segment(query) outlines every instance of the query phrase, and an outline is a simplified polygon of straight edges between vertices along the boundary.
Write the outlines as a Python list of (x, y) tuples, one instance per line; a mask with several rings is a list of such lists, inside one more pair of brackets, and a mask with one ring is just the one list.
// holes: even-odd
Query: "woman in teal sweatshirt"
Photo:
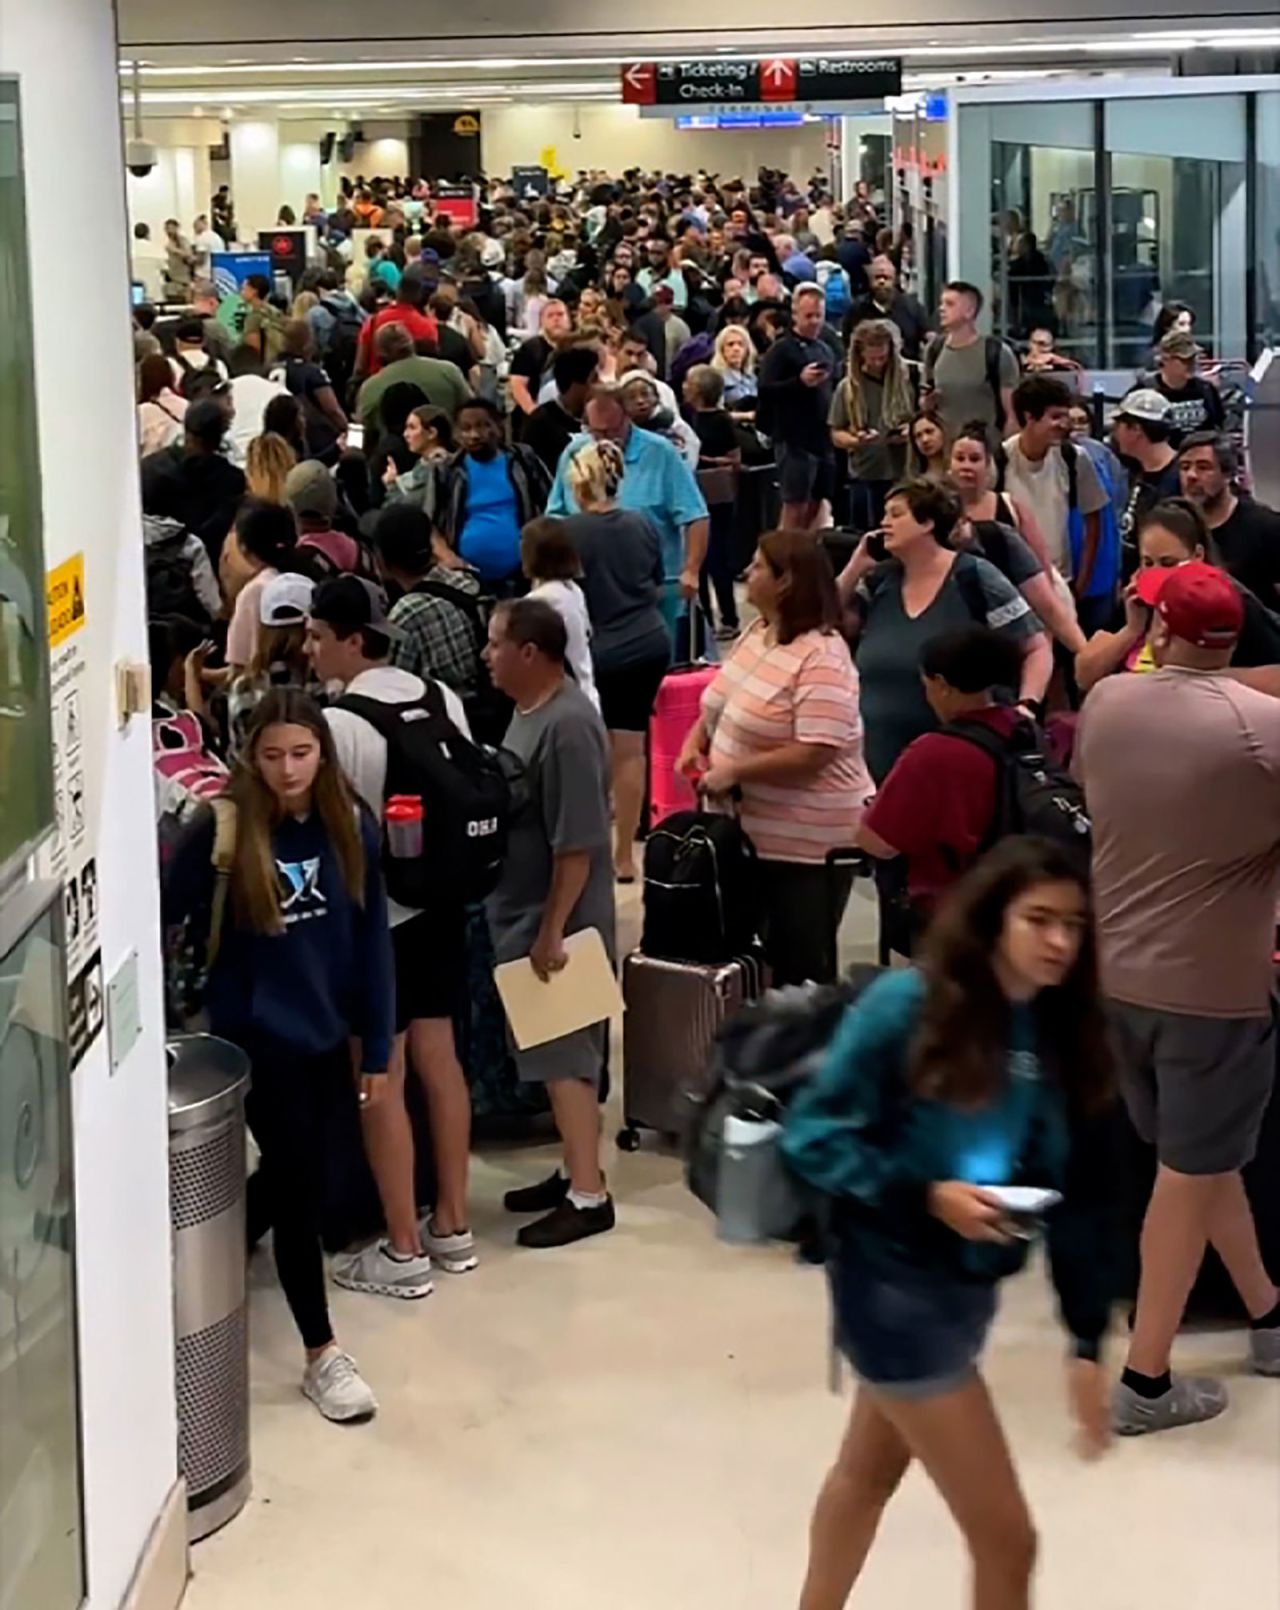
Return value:
[(796, 1099), (783, 1141), (789, 1163), (832, 1201), (831, 1285), (836, 1338), (861, 1380), (844, 1444), (816, 1505), (802, 1610), (841, 1610), (860, 1572), (884, 1508), (913, 1458), (920, 1461), (961, 1526), (973, 1560), (973, 1610), (1027, 1610), (1036, 1537), (995, 1410), (977, 1366), (995, 1310), (997, 1282), (1022, 1267), (1035, 1221), (1013, 1217), (985, 1186), (1044, 1186), (1061, 1196), (1043, 1219), (1064, 1324), (1074, 1341), (1068, 1360), (1069, 1393), (1088, 1451), (1100, 1451), (1107, 1437), (1106, 1387), (1099, 1355), (1110, 1303), (1113, 1104), (1086, 889), (1074, 863), (1048, 842), (1014, 837), (1001, 843), (952, 890), (932, 925), (920, 967), (883, 974), (848, 1011), (818, 1078)]

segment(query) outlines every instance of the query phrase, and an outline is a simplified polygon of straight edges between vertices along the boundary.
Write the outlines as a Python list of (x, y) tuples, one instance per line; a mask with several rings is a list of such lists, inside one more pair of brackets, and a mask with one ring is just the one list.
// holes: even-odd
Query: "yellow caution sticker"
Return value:
[(86, 615), (84, 555), (82, 551), (47, 573), (47, 600), (49, 641), (51, 649), (59, 647), (85, 624)]

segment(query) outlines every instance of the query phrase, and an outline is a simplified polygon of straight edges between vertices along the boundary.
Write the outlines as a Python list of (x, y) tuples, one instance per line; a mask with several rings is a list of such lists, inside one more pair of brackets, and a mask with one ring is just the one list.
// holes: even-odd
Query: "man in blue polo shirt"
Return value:
[(617, 387), (597, 386), (589, 395), (584, 414), (586, 433), (573, 437), (561, 457), (546, 509), (547, 515), (565, 518), (580, 512), (567, 484), (567, 469), (577, 448), (590, 438), (615, 441), (623, 450), (624, 470), (619, 499), (621, 508), (646, 515), (660, 535), (665, 580), (662, 609), (673, 637), (685, 603), (696, 595), (708, 539), (708, 509), (693, 474), (677, 450), (662, 435), (632, 426)]

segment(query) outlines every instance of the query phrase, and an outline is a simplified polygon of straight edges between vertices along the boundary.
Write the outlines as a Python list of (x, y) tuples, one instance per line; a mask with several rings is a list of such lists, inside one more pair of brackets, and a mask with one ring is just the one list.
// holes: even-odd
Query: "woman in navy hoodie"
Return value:
[(1006, 838), (951, 890), (932, 923), (920, 967), (884, 973), (847, 1012), (818, 1077), (795, 1101), (783, 1140), (795, 1171), (827, 1194), (832, 1206), (830, 1275), (836, 1338), (861, 1380), (844, 1444), (817, 1503), (802, 1610), (841, 1610), (859, 1576), (884, 1508), (914, 1458), (919, 1460), (959, 1524), (971, 1554), (974, 1610), (1027, 1610), (1035, 1556), (1035, 1534), (995, 1409), (977, 1365), (996, 1309), (996, 1284), (1022, 1267), (1041, 1216), (1014, 1213), (989, 1187), (1044, 1187), (1056, 1194), (1042, 1219), (1063, 1321), (1072, 1339), (1067, 1361), (1069, 1394), (1087, 1452), (1100, 1452), (1108, 1437), (1107, 1394), (1099, 1353), (1111, 1299), (1112, 1095), (1085, 885), (1076, 862), (1046, 840)]
[(376, 1399), (349, 1356), (338, 1347), (329, 1318), (320, 1230), (323, 1193), (325, 1104), (338, 1079), (352, 1077), (352, 1041), (360, 1042), (360, 1103), (375, 1104), (384, 1088), (393, 1027), (391, 953), (376, 825), (354, 800), (335, 757), (330, 731), (316, 702), (296, 688), (271, 689), (258, 707), (225, 799), (196, 813), (176, 847), (164, 883), (165, 923), (208, 912), (211, 936), (207, 1002), (210, 1029), (248, 1052), (253, 1070), (246, 1114), (257, 1144), (271, 1209), (278, 1276), (307, 1351), (302, 1391), (329, 1420), (365, 1420), (376, 1412)]

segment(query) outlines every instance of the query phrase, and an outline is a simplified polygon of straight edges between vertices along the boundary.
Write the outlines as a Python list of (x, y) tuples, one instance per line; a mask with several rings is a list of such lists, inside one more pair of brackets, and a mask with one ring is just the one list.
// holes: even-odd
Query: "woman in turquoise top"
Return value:
[(1060, 1194), (1043, 1220), (1064, 1325), (1073, 1339), (1068, 1364), (1070, 1397), (1088, 1452), (1101, 1451), (1107, 1436), (1106, 1384), (1098, 1356), (1113, 1293), (1110, 1142), (1114, 1107), (1085, 885), (1073, 863), (1048, 841), (1007, 838), (954, 887), (933, 923), (919, 968), (884, 973), (847, 1013), (817, 1079), (796, 1099), (783, 1144), (794, 1171), (825, 1192), (833, 1205), (830, 1271), (836, 1338), (861, 1380), (845, 1442), (817, 1503), (802, 1610), (841, 1610), (866, 1559), (881, 1513), (913, 1458), (920, 1461), (961, 1526), (973, 1560), (973, 1610), (1027, 1610), (1036, 1540), (995, 1409), (977, 1366), (995, 1310), (997, 1281), (1022, 1268), (1036, 1219), (1014, 1217), (985, 1187), (1036, 1185)]

